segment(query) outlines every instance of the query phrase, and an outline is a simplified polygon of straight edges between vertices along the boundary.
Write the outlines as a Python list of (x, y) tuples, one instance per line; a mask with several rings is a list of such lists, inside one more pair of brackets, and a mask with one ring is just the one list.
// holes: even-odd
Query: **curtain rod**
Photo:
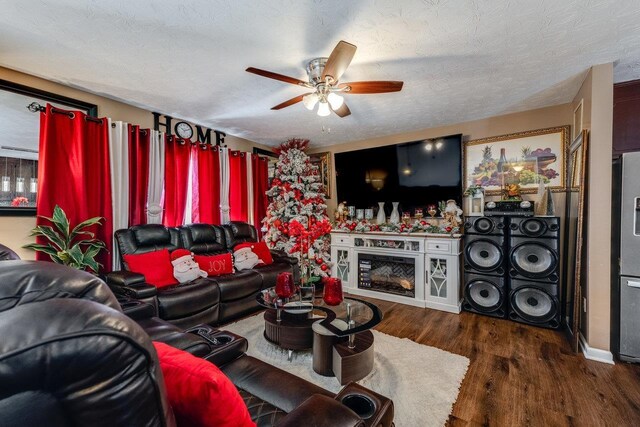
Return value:
[[(46, 112), (46, 108), (38, 103), (37, 102), (33, 102), (27, 106), (27, 109), (32, 112)], [(62, 110), (52, 106), (50, 110), (54, 113), (67, 115), (70, 118), (74, 118), (75, 114), (71, 111)], [(103, 120), (85, 115), (85, 120), (94, 122), (99, 124), (103, 124)]]

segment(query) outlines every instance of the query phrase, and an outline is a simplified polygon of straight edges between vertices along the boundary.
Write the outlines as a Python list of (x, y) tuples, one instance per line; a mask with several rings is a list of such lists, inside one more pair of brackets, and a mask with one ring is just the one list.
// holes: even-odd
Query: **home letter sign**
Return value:
[[(212, 129), (204, 128), (199, 125), (195, 125), (197, 140), (202, 143), (220, 146), (224, 146), (225, 142), (224, 139), (226, 135), (223, 131), (213, 130), (216, 137), (215, 145), (211, 140), (211, 135)], [(173, 117), (167, 115), (163, 115), (153, 111), (154, 121), (154, 130), (159, 131), (161, 126), (167, 135), (171, 136), (175, 131), (174, 126), (182, 122), (178, 121), (172, 128)], [(165, 120), (164, 123), (160, 122), (160, 116), (164, 116)]]

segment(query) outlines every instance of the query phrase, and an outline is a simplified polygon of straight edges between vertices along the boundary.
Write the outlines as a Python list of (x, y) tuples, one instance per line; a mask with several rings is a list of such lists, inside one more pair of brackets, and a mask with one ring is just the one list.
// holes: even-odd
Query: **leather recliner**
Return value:
[[(0, 339), (0, 413), (3, 426), (43, 425), (52, 426), (81, 425), (104, 426), (123, 425), (172, 427), (176, 424), (168, 401), (156, 353), (145, 330), (124, 314), (116, 298), (102, 281), (88, 273), (55, 264), (33, 261), (7, 261), (0, 264)], [(241, 339), (245, 347), (232, 346), (217, 361), (221, 369), (235, 384), (248, 407), (253, 420), (260, 426), (296, 426), (309, 422), (319, 427), (365, 426), (364, 420), (340, 402), (341, 397), (245, 354), (247, 340)], [(349, 393), (357, 392), (375, 398), (383, 398), (384, 417), (375, 420), (375, 425), (389, 427), (394, 419), (392, 401), (354, 384)], [(194, 335), (177, 331), (177, 327), (157, 318), (147, 318), (158, 327), (166, 326), (164, 336), (173, 334)], [(175, 346), (194, 342), (188, 339), (168, 344)], [(133, 301), (140, 305), (149, 306), (139, 301)]]
[[(108, 273), (107, 282), (117, 294), (126, 296), (147, 302), (155, 307), (160, 318), (167, 320), (181, 327), (187, 327), (202, 323), (218, 323), (219, 289), (211, 284), (207, 279), (197, 279), (191, 282), (174, 286), (164, 287), (159, 289), (146, 282), (144, 276), (126, 271)], [(179, 232), (176, 228), (168, 228), (158, 224), (147, 224), (116, 231), (115, 236), (120, 255), (144, 253), (164, 249), (171, 251), (182, 247)]]
[[(271, 251), (274, 263), (270, 265), (258, 266), (254, 269), (236, 272), (232, 274), (201, 279), (185, 284), (157, 289), (146, 282), (144, 276), (127, 271), (110, 272), (106, 275), (107, 283), (116, 294), (144, 301), (156, 307), (158, 316), (185, 329), (203, 323), (215, 325), (223, 323), (259, 310), (256, 297), (261, 290), (275, 285), (277, 275), (282, 272), (289, 271), (299, 278), (299, 270), (296, 259), (280, 251)], [(166, 248), (170, 251), (180, 248), (184, 248), (201, 255), (211, 255), (229, 252), (239, 243), (257, 241), (257, 231), (250, 224), (239, 222), (232, 222), (222, 227), (208, 224), (193, 224), (175, 228), (168, 228), (161, 225), (142, 225), (116, 231), (115, 235), (120, 254), (138, 254)]]

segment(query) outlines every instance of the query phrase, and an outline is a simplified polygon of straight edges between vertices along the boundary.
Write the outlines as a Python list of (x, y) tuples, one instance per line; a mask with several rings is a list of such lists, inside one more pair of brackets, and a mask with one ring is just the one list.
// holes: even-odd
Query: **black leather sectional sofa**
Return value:
[[(242, 337), (203, 324), (186, 330), (155, 317), (155, 307), (141, 301), (115, 296), (102, 280), (90, 274), (52, 263), (19, 261), (0, 261), (0, 412), (0, 424), (7, 427), (37, 425), (56, 427), (72, 425), (91, 426), (176, 426), (174, 416), (167, 399), (162, 374), (152, 340), (160, 341), (215, 363), (237, 387), (256, 425), (285, 427), (309, 425), (320, 427), (391, 426), (393, 421), (393, 403), (387, 398), (355, 384), (349, 384), (337, 395), (245, 354), (248, 342)], [(224, 410), (224, 402), (214, 402), (215, 410)]]
[[(117, 296), (124, 296), (146, 302), (156, 309), (156, 315), (182, 328), (186, 328), (201, 324), (217, 325), (259, 310), (255, 296), (263, 289), (274, 286), (278, 274), (285, 271), (291, 272), (298, 278), (299, 270), (296, 259), (281, 251), (272, 250), (273, 264), (221, 276), (197, 279), (189, 283), (157, 289), (146, 281), (143, 275), (124, 270), (108, 273), (105, 281)], [(196, 254), (205, 254), (209, 255), (232, 252), (234, 247), (241, 243), (258, 241), (257, 231), (252, 225), (242, 222), (232, 222), (222, 226), (203, 224), (193, 224), (175, 228), (170, 228), (160, 225), (142, 225), (116, 231), (115, 235), (118, 248), (120, 254), (139, 254), (162, 249), (174, 250), (180, 248), (185, 248)]]

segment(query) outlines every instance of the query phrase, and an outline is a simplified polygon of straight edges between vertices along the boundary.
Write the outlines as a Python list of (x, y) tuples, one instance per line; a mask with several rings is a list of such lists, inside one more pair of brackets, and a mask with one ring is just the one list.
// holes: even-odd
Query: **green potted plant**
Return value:
[(69, 221), (63, 209), (56, 205), (52, 217), (38, 216), (53, 224), (53, 226), (39, 225), (31, 230), (31, 236), (41, 237), (48, 243), (44, 244), (33, 243), (23, 246), (24, 248), (48, 254), (55, 263), (66, 265), (81, 270), (90, 271), (97, 273), (101, 265), (95, 259), (99, 252), (106, 248), (104, 242), (96, 238), (94, 233), (86, 230), (90, 226), (102, 224), (104, 217), (94, 217), (82, 222), (71, 229)]

